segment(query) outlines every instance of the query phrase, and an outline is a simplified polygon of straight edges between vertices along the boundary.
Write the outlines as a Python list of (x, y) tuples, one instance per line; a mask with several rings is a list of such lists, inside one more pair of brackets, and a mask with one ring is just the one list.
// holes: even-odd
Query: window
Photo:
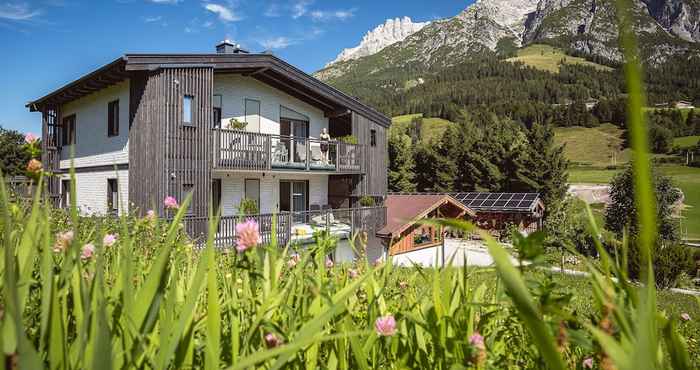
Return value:
[(118, 210), (118, 184), (117, 179), (107, 179), (107, 212), (110, 214), (116, 214)]
[(62, 127), (62, 146), (73, 145), (76, 143), (76, 116), (74, 115), (63, 118)]
[(217, 128), (221, 127), (222, 113), (222, 96), (220, 95), (214, 95), (213, 100), (213, 125), (216, 129)]
[(250, 199), (256, 202), (258, 209), (260, 209), (260, 179), (245, 179), (244, 190), (245, 194), (245, 198)]
[[(194, 184), (190, 183), (184, 183), (186, 184), (182, 184), (182, 192), (183, 190), (182, 197), (183, 199), (189, 195), (190, 194), (194, 192)], [(192, 215), (193, 211), (192, 207), (188, 207), (186, 211), (186, 215)]]
[(108, 104), (108, 137), (119, 136), (119, 100), (115, 100)]
[(247, 122), (246, 131), (253, 132), (260, 132), (260, 101), (256, 100), (249, 99), (245, 99), (245, 122)]
[(185, 95), (183, 99), (183, 124), (188, 126), (192, 126), (194, 125), (192, 119), (192, 105), (194, 98), (193, 96), (189, 95)]
[(376, 145), (376, 130), (372, 129), (371, 131), (370, 129), (370, 145), (373, 147), (377, 146)]
[(62, 208), (66, 208), (66, 209), (70, 207), (70, 194), (71, 190), (70, 183), (70, 179), (62, 179), (61, 182), (61, 201), (60, 205)]

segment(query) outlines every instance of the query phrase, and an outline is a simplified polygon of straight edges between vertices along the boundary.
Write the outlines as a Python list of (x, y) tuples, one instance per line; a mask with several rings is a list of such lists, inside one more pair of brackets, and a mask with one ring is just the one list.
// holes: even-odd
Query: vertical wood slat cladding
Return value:
[[(167, 196), (174, 196), (180, 201), (184, 200), (188, 186), (192, 186), (193, 196), (189, 211), (192, 216), (207, 216), (211, 182), (211, 130), (213, 126), (212, 100), (213, 88), (213, 70), (207, 67), (202, 68), (180, 68), (162, 69), (137, 78), (131, 92), (132, 99), (139, 99), (132, 106), (134, 119), (130, 136), (130, 200), (142, 210), (154, 208), (164, 215), (162, 200)], [(191, 109), (192, 117), (192, 126), (183, 126), (183, 100), (186, 95), (193, 97)]]
[[(383, 126), (355, 112), (352, 112), (352, 128), (353, 134), (358, 140), (358, 144), (364, 144), (364, 159), (363, 168), (365, 175), (354, 195), (365, 195), (384, 196), (387, 194), (388, 184), (387, 172), (388, 168), (388, 150), (387, 129)], [(371, 146), (371, 130), (375, 130), (376, 134), (376, 146)]]
[[(51, 106), (42, 107), (42, 138), (41, 145), (42, 153), (40, 159), (46, 171), (53, 172), (59, 170), (60, 164), (60, 144), (59, 140), (60, 118), (59, 108)], [(60, 198), (60, 179), (54, 175), (49, 177), (45, 177), (47, 194), (54, 206), (57, 206)]]

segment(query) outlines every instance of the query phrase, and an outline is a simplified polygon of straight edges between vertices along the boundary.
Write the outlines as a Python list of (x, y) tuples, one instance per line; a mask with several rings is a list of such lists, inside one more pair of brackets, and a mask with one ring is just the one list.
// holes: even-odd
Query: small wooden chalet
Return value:
[(467, 217), (472, 218), (477, 214), (448, 194), (397, 194), (388, 196), (384, 203), (387, 208), (387, 225), (378, 232), (377, 236), (382, 239), (384, 245), (388, 250), (388, 255), (395, 255), (441, 245), (443, 241), (443, 230), (439, 227), (421, 224), (420, 221), (432, 218), (460, 218)]

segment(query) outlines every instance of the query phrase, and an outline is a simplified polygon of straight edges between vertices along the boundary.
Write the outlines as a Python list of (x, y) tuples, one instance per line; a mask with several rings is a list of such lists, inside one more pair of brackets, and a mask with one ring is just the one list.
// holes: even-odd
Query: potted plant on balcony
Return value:
[(359, 199), (359, 202), (362, 207), (374, 207), (376, 204), (375, 200), (373, 197), (369, 196), (364, 196)]
[(227, 126), (228, 129), (239, 131), (245, 131), (245, 130), (247, 126), (247, 122), (242, 122), (235, 118), (231, 118)]
[(259, 210), (257, 202), (255, 200), (248, 198), (243, 198), (240, 202), (238, 209), (240, 215), (242, 216), (255, 215), (259, 214)]

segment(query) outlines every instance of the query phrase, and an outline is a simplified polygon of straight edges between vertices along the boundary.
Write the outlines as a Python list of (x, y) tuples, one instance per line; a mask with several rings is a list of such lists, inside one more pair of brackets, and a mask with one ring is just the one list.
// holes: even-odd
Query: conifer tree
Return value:
[(406, 134), (398, 132), (391, 132), (389, 136), (389, 163), (388, 180), (390, 190), (396, 192), (412, 192), (416, 191), (415, 176), (415, 165), (411, 148), (412, 144), (411, 138)]

